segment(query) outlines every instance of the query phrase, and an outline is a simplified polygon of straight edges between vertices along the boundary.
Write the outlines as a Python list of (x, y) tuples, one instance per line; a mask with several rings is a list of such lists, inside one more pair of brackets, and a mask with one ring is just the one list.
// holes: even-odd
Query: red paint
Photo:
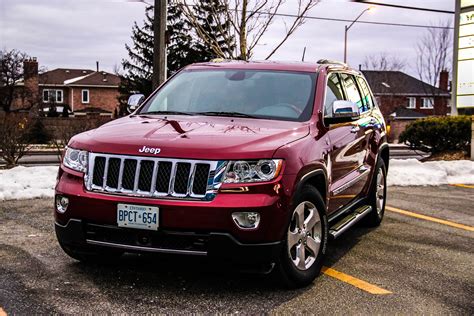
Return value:
[[(192, 69), (213, 68), (251, 69), (316, 72), (318, 76), (313, 114), (308, 122), (292, 122), (256, 119), (201, 116), (186, 116), (172, 115), (150, 118), (131, 116), (112, 121), (95, 130), (77, 135), (69, 143), (70, 147), (96, 152), (157, 157), (153, 154), (137, 152), (144, 146), (161, 149), (159, 157), (188, 159), (224, 160), (275, 158), (284, 159), (283, 170), (277, 179), (269, 183), (243, 185), (223, 184), (215, 199), (211, 202), (129, 197), (103, 194), (85, 191), (83, 175), (63, 167), (60, 171), (56, 192), (70, 197), (70, 207), (64, 215), (55, 212), (56, 222), (66, 224), (70, 217), (100, 224), (116, 225), (117, 203), (132, 203), (160, 206), (160, 227), (164, 229), (199, 232), (227, 232), (241, 242), (254, 243), (280, 241), (286, 232), (292, 206), (291, 202), (300, 181), (309, 173), (321, 169), (326, 175), (326, 198), (328, 214), (335, 211), (342, 205), (349, 202), (350, 198), (339, 198), (344, 195), (364, 196), (372, 175), (368, 174), (355, 184), (339, 194), (334, 194), (335, 190), (358, 176), (360, 166), (371, 170), (375, 163), (381, 145), (386, 143), (385, 124), (378, 108), (362, 115), (359, 121), (325, 127), (322, 121), (322, 110), (325, 94), (326, 77), (329, 71), (338, 70), (355, 74), (359, 73), (335, 66), (305, 63), (285, 63), (231, 62), (233, 63), (200, 64), (187, 67)], [(262, 217), (260, 226), (256, 230), (244, 231), (238, 228), (231, 219), (231, 213), (237, 211), (259, 211)], [(362, 128), (356, 133), (351, 133), (351, 128), (373, 117), (380, 122), (380, 129)], [(249, 191), (241, 193), (230, 193), (221, 191), (246, 185)], [(278, 192), (274, 189), (276, 184), (280, 185)]]

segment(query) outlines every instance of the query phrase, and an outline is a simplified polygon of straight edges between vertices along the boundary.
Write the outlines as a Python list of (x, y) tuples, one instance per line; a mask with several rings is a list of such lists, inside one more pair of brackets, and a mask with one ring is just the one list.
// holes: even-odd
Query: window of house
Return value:
[(49, 102), (49, 90), (45, 89), (43, 91), (43, 102)]
[(63, 101), (63, 91), (61, 90), (56, 90), (55, 93), (56, 91), (55, 95), (56, 93), (55, 97), (56, 103), (62, 103)]
[(44, 89), (43, 92), (43, 102), (46, 103), (52, 102), (53, 103), (62, 103), (63, 101), (63, 92), (62, 90), (48, 89)]
[(414, 97), (408, 97), (407, 100), (408, 100), (407, 107), (409, 109), (416, 109), (416, 98)]
[(82, 91), (82, 103), (89, 103), (89, 90), (85, 89), (83, 90)]
[(434, 98), (422, 98), (422, 107), (420, 108), (427, 109), (432, 109), (434, 104)]
[(329, 76), (327, 83), (325, 101), (324, 105), (324, 109), (325, 117), (333, 117), (333, 110), (332, 106), (334, 101), (339, 100), (344, 100), (344, 96), (342, 86), (339, 77), (335, 72)]
[(342, 80), (345, 87), (345, 90), (347, 94), (347, 99), (350, 101), (354, 102), (359, 107), (360, 111), (360, 112), (364, 112), (366, 110), (364, 104), (362, 103), (362, 99), (357, 86), (354, 76), (346, 74), (341, 74)]

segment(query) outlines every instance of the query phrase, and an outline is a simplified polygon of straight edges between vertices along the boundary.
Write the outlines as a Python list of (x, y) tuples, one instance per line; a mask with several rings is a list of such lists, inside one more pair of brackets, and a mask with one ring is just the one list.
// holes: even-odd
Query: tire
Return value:
[(75, 248), (69, 245), (66, 245), (60, 242), (59, 243), (62, 249), (68, 256), (74, 259), (85, 263), (108, 264), (114, 263), (120, 258), (123, 253), (122, 251), (109, 249), (95, 249)]
[[(328, 225), (324, 202), (319, 192), (313, 186), (304, 186), (300, 192), (295, 196), (291, 219), (290, 220), (281, 252), (276, 263), (276, 271), (286, 287), (295, 288), (306, 286), (312, 283), (315, 278), (320, 274), (327, 246), (328, 232)], [(301, 213), (304, 219), (300, 221)]]
[(376, 227), (380, 225), (383, 219), (385, 209), (386, 199), (386, 192), (387, 188), (386, 183), (386, 169), (384, 161), (381, 159), (379, 159), (376, 166), (368, 196), (368, 204), (372, 207), (372, 211), (368, 214), (364, 220), (364, 225), (371, 227)]

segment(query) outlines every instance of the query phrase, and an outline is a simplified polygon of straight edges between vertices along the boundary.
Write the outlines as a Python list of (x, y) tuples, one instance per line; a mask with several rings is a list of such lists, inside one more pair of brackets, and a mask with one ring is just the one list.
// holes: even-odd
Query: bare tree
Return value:
[(439, 96), (440, 90), (435, 88), (438, 86), (439, 75), (441, 71), (450, 71), (451, 60), (452, 56), (452, 31), (450, 28), (452, 21), (448, 20), (443, 22), (439, 22), (437, 26), (440, 26), (444, 28), (429, 28), (422, 38), (420, 40), (417, 47), (417, 59), (416, 68), (420, 80), (430, 84), (431, 88), (426, 92), (435, 97)]
[(383, 52), (379, 54), (370, 55), (366, 56), (364, 60), (363, 66), (365, 70), (370, 70), (391, 71), (399, 71), (403, 70), (406, 66), (406, 60), (397, 57), (389, 54), (387, 52)]
[[(250, 59), (256, 46), (261, 42), (262, 38), (274, 21), (277, 14), (286, 0), (215, 0), (213, 8), (209, 13), (212, 17), (212, 21), (218, 21), (217, 25), (225, 25), (230, 22), (230, 33), (220, 29), (217, 35), (225, 40), (228, 46), (232, 46), (230, 41), (237, 40), (236, 48), (230, 54), (222, 51), (218, 42), (216, 34), (211, 34), (205, 31), (205, 29), (199, 21), (194, 9), (195, 3), (193, 0), (174, 0), (179, 4), (185, 16), (193, 26), (197, 35), (218, 57), (225, 58), (246, 60)], [(298, 28), (305, 23), (305, 14), (322, 0), (291, 0), (296, 3), (297, 11), (290, 23), (283, 22), (285, 25), (285, 33), (281, 39), (271, 50), (265, 59), (271, 58), (277, 51)]]
[(18, 96), (19, 91), (16, 87), (16, 85), (19, 81), (23, 79), (23, 61), (28, 57), (27, 54), (14, 49), (9, 51), (3, 48), (0, 52), (0, 101), (2, 109), (6, 112), (10, 112), (12, 105), (14, 101)]

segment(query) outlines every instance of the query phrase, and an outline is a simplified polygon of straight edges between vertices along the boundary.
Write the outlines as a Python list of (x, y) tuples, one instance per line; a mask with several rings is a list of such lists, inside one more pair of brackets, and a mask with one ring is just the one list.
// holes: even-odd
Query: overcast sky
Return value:
[[(115, 65), (119, 65), (122, 59), (127, 57), (124, 44), (130, 42), (131, 29), (134, 22), (143, 23), (145, 7), (143, 3), (117, 0), (0, 0), (0, 48), (18, 49), (38, 58), (40, 65), (49, 69), (60, 68), (86, 68), (95, 69), (95, 62), (99, 60), (102, 70), (112, 71)], [(427, 31), (422, 28), (401, 27), (363, 24), (356, 24), (349, 30), (348, 60), (351, 65), (356, 67), (363, 62), (365, 56), (385, 52), (406, 60), (409, 65), (405, 71), (414, 74), (417, 41)], [(271, 59), (276, 60), (300, 60), (306, 45), (306, 61), (324, 58), (343, 60), (344, 23), (316, 20), (308, 20)], [(379, 6), (373, 13), (365, 13), (361, 20), (413, 24), (429, 25), (447, 20), (453, 20), (453, 15), (429, 12), (397, 9)], [(339, 0), (324, 0), (308, 14), (313, 16), (348, 19), (354, 19), (368, 5)], [(254, 59), (262, 59), (282, 35), (285, 27), (281, 17), (274, 24), (256, 49)], [(454, 0), (393, 0), (382, 2), (449, 10), (454, 10)], [(288, 0), (280, 13), (295, 13), (295, 0)]]

